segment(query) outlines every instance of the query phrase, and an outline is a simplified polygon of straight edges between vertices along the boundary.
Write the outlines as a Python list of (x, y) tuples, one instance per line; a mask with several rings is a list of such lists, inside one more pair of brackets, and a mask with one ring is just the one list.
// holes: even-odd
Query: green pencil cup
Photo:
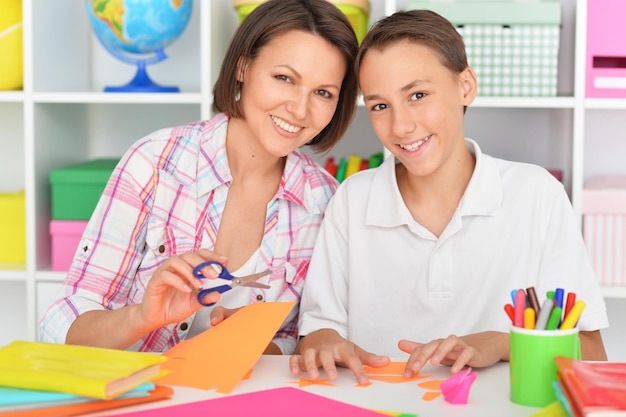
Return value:
[(512, 402), (522, 405), (536, 407), (544, 407), (556, 400), (553, 382), (558, 380), (556, 365), (553, 358), (559, 356), (580, 359), (580, 342), (578, 329), (562, 330), (538, 330), (528, 329), (512, 326), (510, 330), (510, 398)]

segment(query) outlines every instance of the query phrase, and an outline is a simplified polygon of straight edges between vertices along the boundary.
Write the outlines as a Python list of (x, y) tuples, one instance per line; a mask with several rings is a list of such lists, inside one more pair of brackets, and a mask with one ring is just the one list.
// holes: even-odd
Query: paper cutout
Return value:
[(303, 387), (315, 385), (320, 386), (336, 386), (336, 385), (329, 382), (329, 379), (326, 379), (314, 380), (301, 377), (298, 382), (297, 381), (299, 387)]
[(390, 383), (403, 383), (410, 382), (427, 378), (432, 375), (415, 375), (409, 378), (405, 378), (404, 376), (400, 375), (368, 375), (368, 378), (372, 380), (377, 380)]
[(372, 367), (364, 364), (364, 370), (368, 375), (377, 374), (384, 374), (403, 375), (406, 367), (406, 362), (391, 362), (387, 366), (381, 367)]
[(198, 417), (202, 416), (257, 417), (315, 417), (324, 416), (379, 417), (388, 415), (342, 402), (296, 388), (284, 387), (236, 395), (232, 395), (219, 398), (147, 410), (116, 415), (116, 417), (169, 417), (173, 416)]
[(215, 327), (211, 328), (192, 338), (181, 342), (163, 354), (170, 359), (161, 366), (171, 372), (158, 380), (158, 383), (179, 386), (184, 386), (208, 390), (217, 387), (217, 392), (228, 393), (250, 372), (295, 304), (294, 302), (265, 302), (252, 304), (243, 307), (230, 317)]
[(467, 404), (470, 389), (472, 384), (477, 376), (477, 372), (471, 372), (471, 367), (468, 367), (447, 379), (440, 384), (440, 388), (446, 401), (452, 404)]
[(442, 395), (442, 392), (440, 391), (428, 391), (423, 394), (422, 399), (425, 401), (432, 401)]

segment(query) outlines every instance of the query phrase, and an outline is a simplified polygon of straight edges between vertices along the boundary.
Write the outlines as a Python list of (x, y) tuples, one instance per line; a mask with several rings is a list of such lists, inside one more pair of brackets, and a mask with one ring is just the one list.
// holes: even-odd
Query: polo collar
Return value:
[[(461, 216), (481, 215), (487, 216), (495, 215), (502, 204), (503, 199), (502, 178), (496, 159), (484, 154), (476, 142), (470, 139), (466, 139), (466, 145), (476, 158), (474, 171), (459, 205), (459, 212)], [(374, 226), (387, 227), (394, 227), (404, 225), (410, 225), (415, 223), (401, 196), (398, 186), (395, 168), (397, 161), (394, 156), (387, 157), (382, 165), (376, 169), (367, 203), (366, 224)]]

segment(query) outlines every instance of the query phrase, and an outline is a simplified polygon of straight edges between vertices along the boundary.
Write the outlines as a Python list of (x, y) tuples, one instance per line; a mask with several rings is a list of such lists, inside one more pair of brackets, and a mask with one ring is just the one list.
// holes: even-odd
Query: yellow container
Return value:
[(0, 90), (16, 90), (22, 88), (23, 82), (23, 56), (22, 45), (23, 41), (22, 26), (22, 7), (21, 0), (2, 0), (0, 10)]
[(25, 209), (25, 195), (23, 189), (22, 191), (11, 193), (0, 193), (0, 262), (11, 263), (24, 263), (26, 260), (26, 242)]
[[(370, 5), (368, 0), (328, 0), (340, 9), (346, 16), (350, 22), (360, 43), (364, 37), (368, 29), (369, 19)], [(233, 0), (233, 5), (238, 14), (240, 23), (259, 5), (265, 1), (241, 0)]]

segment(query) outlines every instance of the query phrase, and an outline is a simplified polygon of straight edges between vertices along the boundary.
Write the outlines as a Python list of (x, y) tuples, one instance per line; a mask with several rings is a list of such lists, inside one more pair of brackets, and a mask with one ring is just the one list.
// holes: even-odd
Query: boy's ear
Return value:
[(474, 72), (471, 67), (467, 67), (466, 69), (461, 72), (460, 77), (462, 85), (463, 91), (463, 96), (464, 106), (471, 104), (477, 95), (478, 83), (477, 78)]
[(236, 78), (238, 82), (243, 83), (244, 81), (245, 75), (249, 62), (248, 58), (242, 56), (238, 58), (237, 67), (237, 71)]

